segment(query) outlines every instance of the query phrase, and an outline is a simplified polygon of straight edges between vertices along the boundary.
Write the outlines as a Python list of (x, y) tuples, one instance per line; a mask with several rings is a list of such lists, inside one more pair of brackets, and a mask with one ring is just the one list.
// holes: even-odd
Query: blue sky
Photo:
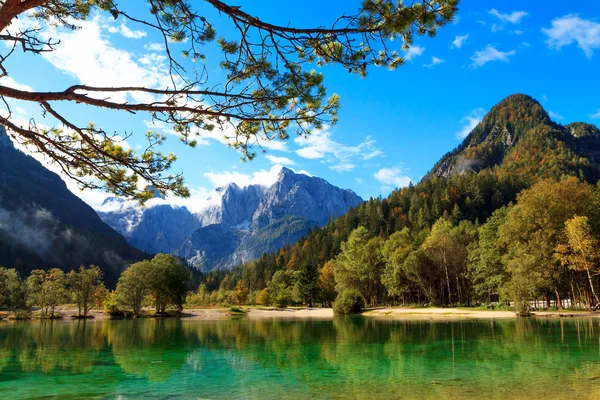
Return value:
[[(241, 184), (269, 182), (280, 164), (321, 177), (338, 186), (353, 189), (364, 198), (388, 194), (392, 188), (419, 180), (441, 156), (458, 145), (461, 139), (494, 104), (513, 93), (525, 93), (537, 98), (557, 122), (565, 124), (575, 121), (598, 123), (600, 119), (600, 6), (600, 2), (530, 1), (488, 1), (462, 0), (456, 22), (443, 28), (435, 38), (417, 38), (404, 66), (392, 71), (372, 68), (364, 80), (336, 66), (323, 68), (328, 94), (337, 93), (342, 97), (338, 125), (324, 129), (305, 141), (295, 140), (270, 144), (267, 155), (260, 155), (252, 162), (240, 163), (240, 155), (217, 139), (207, 136), (196, 149), (184, 147), (175, 136), (169, 135), (164, 150), (175, 152), (179, 157), (173, 171), (183, 171), (194, 196), (184, 204), (191, 205), (215, 187), (232, 180)], [(134, 83), (160, 85), (164, 77), (158, 36), (134, 24), (100, 15), (82, 25), (82, 29), (63, 38), (62, 48), (50, 56), (17, 55), (9, 61), (9, 77), (2, 80), (2, 84), (27, 85), (36, 90), (60, 90), (73, 83), (100, 85)], [(326, 24), (342, 13), (349, 13), (358, 8), (360, 0), (294, 1), (241, 0), (234, 2), (248, 12), (273, 23), (309, 26)], [(141, 143), (141, 135), (147, 128), (149, 117), (87, 109), (83, 113), (78, 106), (61, 105), (61, 110), (82, 123), (91, 120), (110, 130), (134, 132), (127, 141), (133, 147)], [(203, 2), (194, 2), (217, 27), (217, 33), (226, 36), (231, 32)], [(219, 59), (214, 47), (210, 45), (206, 50), (211, 78), (218, 82), (221, 73), (216, 66)], [(20, 119), (32, 118), (44, 123), (36, 106), (17, 104)], [(100, 201), (103, 195), (86, 193), (81, 196), (92, 204)], [(134, 0), (131, 11), (142, 12), (145, 1)]]

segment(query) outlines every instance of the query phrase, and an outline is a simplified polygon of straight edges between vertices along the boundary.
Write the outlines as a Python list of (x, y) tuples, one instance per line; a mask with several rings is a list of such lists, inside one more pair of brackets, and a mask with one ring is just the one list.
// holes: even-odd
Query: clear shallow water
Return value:
[(512, 320), (456, 322), (405, 321), (357, 318), (340, 318), (332, 321), (288, 320), (230, 320), (210, 321), (168, 320), (45, 322), (0, 323), (0, 398), (14, 399), (56, 396), (60, 398), (173, 398), (232, 399), (379, 398), (434, 399), (493, 398), (600, 399), (600, 321), (591, 319), (563, 320)]

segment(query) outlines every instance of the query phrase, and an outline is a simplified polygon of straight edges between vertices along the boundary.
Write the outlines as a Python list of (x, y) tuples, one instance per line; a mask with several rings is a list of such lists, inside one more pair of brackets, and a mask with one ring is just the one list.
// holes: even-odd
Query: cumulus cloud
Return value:
[(396, 188), (409, 186), (408, 185), (412, 182), (411, 178), (406, 175), (403, 168), (397, 166), (395, 167), (387, 168), (383, 168), (377, 171), (373, 176), (383, 185), (382, 190), (386, 190), (392, 187)]
[(147, 36), (147, 32), (140, 30), (132, 30), (123, 22), (119, 27), (111, 25), (107, 26), (107, 30), (111, 33), (118, 33), (127, 38), (136, 39), (140, 39)]
[(468, 136), (471, 131), (481, 122), (485, 114), (485, 110), (482, 108), (477, 108), (463, 118), (461, 121), (463, 125), (462, 129), (456, 133), (456, 137), (461, 140)]
[(276, 182), (278, 175), (282, 168), (282, 165), (273, 165), (270, 170), (261, 170), (248, 174), (235, 171), (207, 172), (203, 175), (216, 187), (220, 187), (230, 183), (234, 183), (241, 187), (244, 187), (256, 184), (264, 186), (269, 186)]
[(469, 34), (468, 34), (461, 36), (457, 35), (452, 43), (451, 48), (455, 48), (460, 49), (469, 37)]
[(433, 56), (430, 64), (425, 64), (422, 66), (429, 68), (431, 68), (437, 65), (442, 64), (446, 61), (437, 57)]
[(383, 151), (375, 147), (375, 141), (368, 135), (364, 141), (354, 146), (348, 146), (338, 142), (333, 139), (328, 126), (316, 131), (307, 136), (299, 136), (293, 141), (301, 147), (296, 150), (296, 154), (303, 158), (316, 160), (321, 158), (325, 163), (332, 164), (329, 168), (337, 172), (347, 172), (353, 170), (356, 166), (357, 162), (368, 160), (383, 156)]
[(151, 51), (160, 52), (165, 51), (165, 45), (162, 43), (148, 43), (144, 45), (144, 48), (149, 51)]
[(416, 58), (422, 55), (425, 50), (425, 48), (421, 46), (415, 45), (414, 45), (407, 50), (404, 55), (404, 59), (408, 61), (411, 61)]
[[(137, 56), (133, 53), (116, 47), (105, 37), (104, 32), (117, 29), (122, 34), (137, 36), (142, 34), (123, 29), (124, 25), (114, 27), (108, 20), (97, 15), (89, 20), (76, 22), (80, 28), (72, 31), (64, 30), (59, 33), (58, 28), (50, 26), (42, 34), (43, 39), (60, 36), (61, 42), (54, 51), (45, 53), (42, 56), (61, 72), (71, 76), (81, 83), (92, 86), (116, 87), (121, 86), (136, 86), (154, 88), (164, 88), (172, 86), (168, 69), (164, 58), (151, 58), (147, 55)], [(135, 101), (147, 102), (152, 100), (153, 96), (141, 93), (112, 93), (108, 95), (114, 102), (125, 102), (131, 98)], [(102, 93), (102, 98), (107, 97), (107, 93)]]
[(593, 55), (593, 51), (600, 48), (600, 23), (584, 19), (576, 15), (570, 14), (563, 17), (554, 19), (550, 28), (543, 28), (542, 31), (548, 38), (546, 42), (549, 48), (559, 50), (563, 47), (576, 43), (584, 52), (588, 59)]
[(16, 82), (12, 77), (8, 76), (2, 76), (4, 77), (0, 77), (0, 84), (4, 86), (23, 91), (33, 91), (33, 88), (30, 86)]
[(480, 51), (476, 51), (474, 55), (470, 58), (473, 62), (471, 65), (472, 68), (479, 68), (492, 61), (498, 61), (509, 62), (509, 57), (515, 54), (515, 49), (507, 52), (500, 51), (490, 45), (489, 44), (486, 48)]
[(284, 157), (279, 157), (271, 155), (266, 155), (266, 158), (273, 164), (288, 165), (288, 166), (297, 164), (294, 161), (288, 158)]
[(487, 13), (496, 17), (500, 20), (500, 24), (492, 24), (492, 31), (502, 30), (506, 24), (519, 24), (524, 17), (528, 15), (528, 13), (524, 11), (516, 11), (509, 13), (501, 13), (493, 8)]

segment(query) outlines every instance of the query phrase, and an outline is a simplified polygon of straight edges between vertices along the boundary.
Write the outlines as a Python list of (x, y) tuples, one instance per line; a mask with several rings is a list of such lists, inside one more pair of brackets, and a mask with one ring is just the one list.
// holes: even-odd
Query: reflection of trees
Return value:
[(250, 320), (245, 319), (216, 321), (149, 320), (62, 323), (57, 321), (29, 322), (0, 325), (0, 375), (10, 364), (19, 366), (14, 378), (39, 373), (36, 379), (58, 373), (90, 374), (89, 383), (100, 377), (109, 385), (102, 388), (107, 394), (134, 381), (148, 388), (156, 384), (174, 389), (180, 377), (193, 378), (196, 385), (235, 386), (242, 391), (248, 383), (255, 390), (247, 397), (256, 397), (257, 384), (275, 391), (266, 397), (276, 397), (276, 390), (295, 387), (294, 395), (319, 393), (319, 397), (390, 397), (455, 399), (468, 397), (481, 398), (558, 398), (569, 393), (582, 399), (597, 397), (600, 392), (600, 349), (598, 320), (537, 320), (525, 319), (477, 322), (470, 321), (443, 322), (387, 320), (345, 317), (332, 321)]
[(0, 331), (0, 346), (3, 350), (1, 355), (7, 365), (7, 360), (12, 359), (18, 362), (22, 370), (26, 372), (35, 371), (49, 372), (60, 369), (61, 371), (79, 373), (88, 372), (92, 369), (99, 350), (105, 342), (101, 324), (88, 324), (84, 321), (66, 324), (55, 321), (37, 321), (35, 322), (18, 322), (3, 327)]
[[(469, 393), (476, 397), (486, 396), (494, 398), (539, 397), (546, 393), (553, 398), (560, 393), (593, 393), (598, 394), (600, 389), (594, 378), (600, 377), (600, 352), (589, 353), (590, 345), (600, 351), (594, 320), (532, 320), (526, 319), (476, 322), (472, 321), (442, 322), (383, 320), (356, 318), (340, 318), (333, 321), (284, 321), (270, 320), (248, 321), (221, 321), (209, 324), (190, 324), (185, 328), (195, 335), (203, 346), (230, 352), (232, 367), (241, 359), (253, 361), (258, 369), (278, 369), (317, 393), (361, 397), (372, 397), (376, 394), (411, 398), (416, 396), (450, 398), (462, 398)], [(192, 358), (197, 368), (202, 367), (202, 359)]]
[(153, 382), (165, 382), (175, 370), (179, 370), (186, 361), (188, 344), (186, 335), (182, 329), (182, 322), (178, 319), (151, 319), (132, 321), (109, 321), (105, 322), (108, 342), (112, 349), (113, 357), (124, 372), (146, 378)]

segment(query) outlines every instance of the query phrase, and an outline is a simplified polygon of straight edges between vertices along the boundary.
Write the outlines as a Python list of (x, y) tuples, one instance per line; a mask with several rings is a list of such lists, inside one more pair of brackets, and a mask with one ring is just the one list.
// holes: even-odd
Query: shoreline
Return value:
[[(433, 307), (429, 308), (409, 307), (384, 307), (363, 310), (359, 315), (368, 318), (379, 318), (405, 320), (469, 320), (518, 318), (513, 311), (471, 309), (465, 308), (441, 308)], [(163, 317), (167, 318), (179, 318), (183, 320), (219, 320), (240, 317), (251, 319), (311, 319), (332, 320), (334, 316), (332, 308), (287, 308), (283, 309), (263, 307), (243, 308), (248, 311), (244, 314), (232, 314), (227, 308), (190, 308), (184, 309), (182, 315), (178, 317)], [(600, 318), (600, 312), (578, 311), (538, 311), (533, 313), (532, 318)], [(57, 308), (56, 312), (63, 316), (56, 321), (66, 322), (79, 320), (71, 317), (77, 315), (77, 310), (72, 308)], [(86, 321), (100, 321), (111, 320), (111, 317), (105, 314), (100, 310), (91, 310), (89, 314), (94, 317)], [(7, 322), (16, 321), (8, 318), (1, 321)], [(143, 318), (155, 319), (155, 317), (141, 317)], [(31, 320), (44, 321), (38, 319)]]

